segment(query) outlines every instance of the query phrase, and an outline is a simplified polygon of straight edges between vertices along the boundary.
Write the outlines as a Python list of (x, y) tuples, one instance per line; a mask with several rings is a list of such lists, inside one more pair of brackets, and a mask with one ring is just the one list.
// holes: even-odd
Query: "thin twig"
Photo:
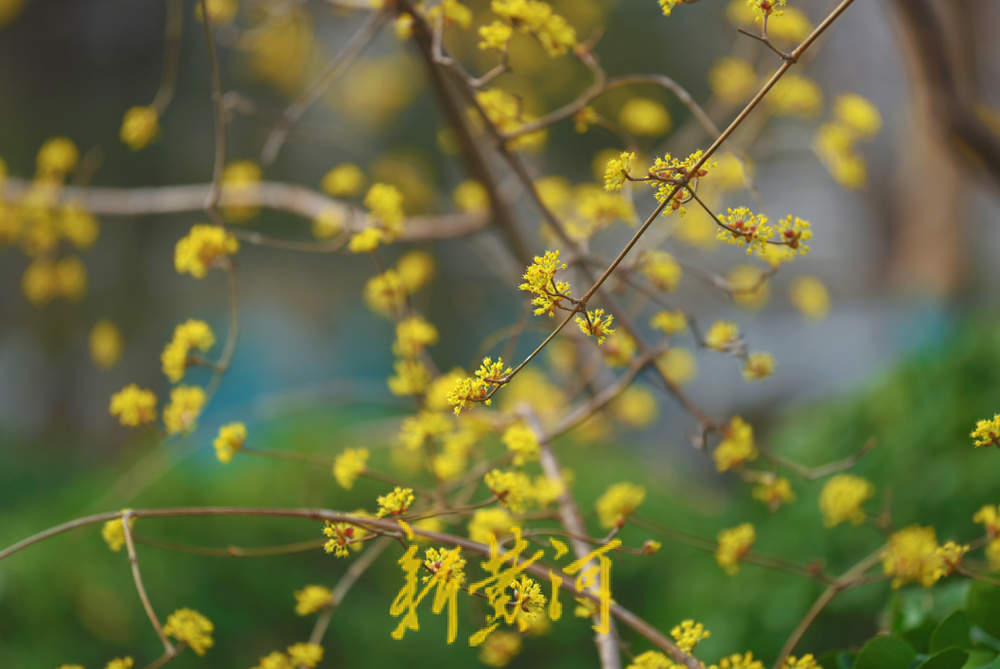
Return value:
[(211, 187), (206, 197), (203, 207), (215, 223), (223, 226), (224, 222), (218, 208), (221, 191), (221, 180), (225, 161), (226, 147), (226, 112), (223, 102), (220, 72), (207, 5), (207, 0), (200, 0), (209, 59), (211, 82), (211, 98), (214, 109), (214, 129), (215, 139), (214, 156)]
[(133, 517), (132, 511), (126, 511), (121, 514), (120, 520), (122, 527), (129, 560), (137, 592), (150, 622), (163, 645), (165, 655), (172, 657), (176, 654), (176, 650), (167, 637), (152, 606), (145, 589), (140, 570), (131, 530), (129, 525)]

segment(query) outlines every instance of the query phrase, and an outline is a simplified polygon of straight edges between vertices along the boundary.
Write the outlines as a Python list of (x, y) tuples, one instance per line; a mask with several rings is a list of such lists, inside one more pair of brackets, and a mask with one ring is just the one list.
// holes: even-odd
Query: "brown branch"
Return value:
[[(124, 188), (66, 186), (53, 193), (53, 204), (75, 203), (94, 215), (103, 216), (129, 216), (166, 214), (201, 211), (212, 187), (210, 183), (182, 185)], [(251, 187), (225, 191), (220, 195), (219, 206), (252, 206), (287, 212), (311, 220), (326, 211), (334, 210), (343, 216), (347, 232), (357, 232), (373, 224), (365, 212), (303, 186), (277, 182), (262, 182)], [(411, 217), (404, 222), (401, 241), (414, 241), (453, 238), (478, 232), (487, 226), (488, 215), (480, 213)], [(249, 243), (303, 251), (331, 252), (339, 249), (343, 244), (296, 242), (272, 239), (258, 233), (230, 227), (230, 233)], [(0, 187), (0, 192), (6, 200), (17, 200), (30, 192), (32, 182), (10, 176)]]
[(150, 106), (161, 116), (172, 101), (175, 92), (180, 56), (184, 14), (183, 0), (169, 0), (166, 5), (165, 44), (164, 67), (159, 85)]
[(214, 42), (211, 23), (207, 6), (207, 0), (200, 0), (209, 60), (211, 84), (211, 99), (214, 109), (214, 129), (215, 141), (211, 188), (206, 196), (203, 207), (215, 223), (222, 225), (224, 222), (218, 208), (221, 191), (221, 179), (225, 161), (226, 147), (226, 111), (223, 103), (219, 65)]
[(132, 511), (126, 511), (120, 514), (120, 520), (122, 527), (130, 565), (137, 592), (152, 626), (163, 644), (165, 656), (173, 657), (177, 652), (168, 639), (151, 604), (143, 583), (131, 531), (129, 524), (133, 516)]

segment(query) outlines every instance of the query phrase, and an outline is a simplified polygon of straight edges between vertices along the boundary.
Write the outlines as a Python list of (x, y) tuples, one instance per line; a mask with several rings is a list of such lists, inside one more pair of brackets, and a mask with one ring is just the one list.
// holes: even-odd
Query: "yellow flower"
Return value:
[(788, 479), (784, 477), (779, 477), (771, 473), (766, 473), (761, 478), (758, 484), (752, 489), (751, 494), (754, 499), (768, 505), (773, 512), (784, 503), (788, 503), (794, 500), (795, 496)]
[(671, 630), (671, 635), (677, 643), (678, 647), (686, 653), (691, 653), (699, 642), (711, 636), (710, 632), (706, 629), (702, 623), (698, 623), (693, 620), (688, 619), (683, 621)]
[(662, 135), (670, 129), (671, 123), (670, 115), (662, 104), (654, 100), (639, 97), (635, 97), (628, 100), (619, 112), (619, 121), (626, 131), (635, 136), (654, 137)]
[(57, 137), (46, 140), (38, 152), (36, 160), (38, 176), (49, 178), (61, 178), (73, 170), (77, 165), (79, 158), (79, 152), (72, 140), (64, 137)]
[(723, 431), (723, 438), (712, 454), (718, 472), (728, 471), (756, 458), (758, 454), (754, 441), (752, 426), (738, 416), (734, 416), (727, 427)]
[(797, 116), (809, 118), (815, 116), (822, 107), (823, 98), (822, 91), (816, 83), (804, 77), (792, 74), (788, 74), (776, 83), (766, 97), (765, 100), (774, 114)]
[[(251, 161), (236, 161), (225, 166), (221, 178), (223, 195), (245, 195), (253, 193), (261, 180), (262, 174), (260, 166)], [(224, 215), (229, 219), (235, 222), (242, 222), (257, 214), (258, 208), (254, 206), (240, 205), (228, 205), (223, 208)]]
[(870, 482), (860, 477), (849, 474), (840, 474), (833, 477), (824, 485), (819, 498), (820, 511), (824, 517), (824, 524), (828, 527), (833, 527), (847, 520), (856, 526), (865, 520), (865, 513), (862, 507), (865, 501), (874, 496), (875, 488)]
[(510, 452), (514, 454), (513, 463), (519, 467), (529, 461), (538, 460), (540, 447), (536, 434), (532, 429), (523, 423), (516, 423), (505, 430), (502, 436), (502, 440)]
[(352, 253), (367, 253), (375, 250), (384, 239), (384, 235), (383, 231), (377, 228), (366, 228), (351, 237), (348, 244), (348, 250)]
[(370, 309), (384, 316), (390, 316), (402, 309), (405, 303), (408, 292), (400, 274), (394, 269), (390, 269), (374, 277), (367, 282), (364, 289), (364, 296), (366, 303)]
[(1000, 506), (987, 505), (982, 507), (974, 514), (973, 519), (974, 523), (982, 523), (990, 540), (997, 539), (1000, 535)]
[(628, 482), (622, 482), (610, 486), (597, 500), (595, 505), (600, 521), (601, 526), (607, 528), (620, 527), (625, 524), (627, 519), (644, 501), (646, 493), (645, 488)]
[(480, 41), (478, 44), (478, 48), (483, 50), (494, 49), (501, 51), (505, 51), (513, 31), (511, 25), (495, 20), (491, 23), (480, 27), (478, 31)]
[(742, 371), (744, 378), (749, 381), (754, 380), (760, 380), (768, 377), (773, 374), (775, 367), (775, 362), (773, 357), (770, 353), (762, 352), (755, 352), (749, 354), (745, 365)]
[(196, 421), (206, 400), (205, 392), (199, 387), (193, 386), (177, 386), (171, 392), (170, 401), (164, 410), (163, 416), (167, 434), (172, 434), (192, 431)]
[(122, 349), (122, 338), (119, 330), (111, 321), (102, 319), (96, 323), (89, 333), (89, 346), (91, 358), (97, 366), (103, 369), (109, 369), (115, 366), (121, 357)]
[[(330, 539), (323, 546), (325, 552), (334, 553), (337, 558), (349, 556), (348, 546), (356, 548), (360, 546), (360, 542), (367, 532), (362, 528), (341, 522), (333, 523), (327, 520), (322, 533)], [(357, 513), (354, 515), (363, 515)]]
[(345, 216), (343, 210), (338, 207), (331, 206), (322, 209), (316, 217), (312, 220), (311, 227), (311, 231), (314, 237), (321, 240), (332, 238), (344, 230)]
[(334, 167), (323, 176), (321, 183), (322, 190), (333, 197), (348, 197), (358, 194), (365, 185), (365, 175), (357, 165), (350, 163), (344, 163)]
[(212, 633), (214, 629), (214, 625), (205, 616), (189, 608), (183, 608), (175, 611), (168, 617), (163, 629), (165, 635), (175, 638), (179, 642), (184, 643), (198, 655), (203, 656), (208, 648), (213, 645)]
[(333, 600), (333, 594), (331, 590), (325, 587), (317, 585), (307, 585), (302, 589), (294, 592), (294, 596), (296, 601), (295, 613), (300, 616), (305, 616), (316, 612), (332, 604)]
[(562, 281), (555, 281), (554, 276), (559, 270), (566, 269), (567, 265), (560, 261), (560, 250), (546, 252), (543, 256), (535, 256), (533, 262), (526, 269), (522, 276), (523, 282), (518, 286), (518, 290), (527, 291), (533, 294), (532, 304), (536, 306), (534, 311), (535, 315), (547, 314), (553, 316), (556, 308), (562, 306), (562, 300), (567, 299), (570, 293), (570, 286), (568, 282)]
[(158, 113), (153, 107), (145, 106), (135, 106), (128, 109), (124, 115), (120, 131), (120, 140), (134, 151), (144, 148), (156, 137), (159, 129), (159, 122)]
[(266, 656), (261, 657), (258, 664), (252, 669), (294, 669), (294, 666), (288, 656), (278, 651), (274, 651)]
[(241, 422), (234, 422), (221, 427), (217, 436), (213, 444), (218, 460), (223, 463), (229, 463), (240, 449), (244, 443), (247, 437), (247, 431), (245, 425)]
[(433, 277), (435, 269), (434, 259), (430, 254), (424, 251), (411, 251), (401, 256), (396, 265), (396, 272), (401, 283), (408, 293), (414, 293), (428, 284)]
[(452, 197), (454, 203), (459, 210), (467, 213), (484, 212), (489, 210), (490, 202), (488, 192), (481, 182), (474, 180), (465, 180), (458, 185), (453, 192)]
[(386, 495), (377, 497), (377, 503), (379, 507), (377, 513), (377, 517), (382, 517), (388, 515), (398, 516), (405, 513), (413, 502), (414, 498), (412, 489), (396, 486), (394, 490)]
[[(209, 22), (212, 26), (225, 26), (230, 24), (234, 19), (237, 13), (239, 6), (238, 0), (205, 0)], [(202, 5), (200, 2), (196, 5), (195, 12), (196, 18), (200, 21), (204, 20), (202, 9)]]
[(978, 420), (975, 427), (970, 434), (974, 441), (974, 446), (977, 447), (996, 445), (1000, 446), (1000, 413), (996, 413), (991, 419), (986, 419)]
[(653, 250), (643, 253), (642, 258), (641, 271), (647, 278), (653, 286), (662, 291), (673, 291), (677, 286), (683, 274), (682, 266), (674, 260), (673, 256), (664, 251)]
[(151, 422), (156, 418), (156, 406), (157, 400), (152, 391), (140, 388), (135, 384), (130, 384), (112, 396), (110, 402), (110, 412), (112, 416), (118, 416), (121, 425), (132, 427)]
[(479, 660), (490, 667), (503, 667), (510, 663), (521, 650), (522, 642), (521, 637), (518, 633), (501, 630), (495, 630), (487, 636), (479, 652)]
[(375, 219), (378, 226), (383, 233), (384, 241), (391, 241), (398, 237), (404, 220), (404, 214), (402, 206), (403, 196), (395, 186), (382, 183), (375, 183), (369, 189), (364, 199), (364, 205)]
[(367, 462), (369, 457), (369, 451), (363, 447), (359, 449), (346, 449), (337, 456), (334, 462), (333, 469), (333, 474), (338, 484), (345, 489), (351, 489), (359, 476), (365, 471)]
[(126, 657), (113, 659), (106, 664), (105, 669), (131, 669), (134, 663), (133, 658), (129, 656)]
[(790, 289), (790, 297), (792, 302), (801, 313), (808, 318), (819, 320), (825, 318), (829, 310), (830, 301), (828, 292), (824, 284), (817, 278), (810, 276), (803, 276), (795, 279), (792, 283)]
[(862, 137), (868, 137), (874, 135), (880, 130), (882, 123), (882, 118), (877, 108), (868, 100), (858, 94), (845, 94), (838, 97), (834, 103), (834, 114), (838, 120)]
[(481, 543), (488, 543), (490, 534), (497, 538), (509, 533), (515, 524), (514, 519), (507, 510), (500, 508), (487, 508), (485, 509), (477, 509), (470, 520), (467, 527), (469, 538), (474, 541)]
[(530, 493), (531, 483), (527, 476), (521, 472), (493, 469), (484, 476), (485, 484), (501, 503), (515, 513), (523, 511), (526, 499)]
[(301, 642), (290, 646), (287, 649), (289, 659), (292, 666), (297, 667), (303, 666), (311, 668), (317, 666), (323, 657), (324, 651), (323, 647), (317, 644), (309, 642)]
[(654, 315), (650, 322), (650, 327), (654, 329), (659, 330), (669, 335), (684, 331), (687, 326), (687, 320), (685, 314), (681, 311), (675, 310), (673, 311), (661, 311)]
[(93, 215), (77, 204), (71, 203), (61, 208), (58, 212), (58, 218), (60, 233), (75, 246), (83, 251), (93, 245), (99, 234), (99, 225)]
[(186, 273), (198, 279), (204, 278), (209, 268), (217, 264), (223, 259), (237, 252), (239, 248), (239, 242), (221, 226), (199, 224), (193, 226), (187, 235), (178, 241), (175, 250), (175, 270), (182, 275)]
[(740, 343), (740, 335), (738, 326), (735, 322), (719, 320), (713, 323), (705, 334), (705, 345), (709, 348), (721, 351), (729, 351), (739, 347)]
[(918, 583), (924, 587), (930, 587), (949, 572), (937, 542), (933, 527), (924, 527), (912, 525), (891, 535), (882, 554), (883, 571), (887, 575), (893, 576), (892, 587), (897, 588), (910, 582)]
[(603, 349), (605, 361), (610, 367), (619, 367), (626, 366), (636, 354), (637, 346), (634, 338), (626, 332), (613, 331), (608, 338)]
[[(752, 652), (748, 651), (743, 654), (732, 654), (721, 659), (718, 665), (710, 665), (708, 669), (765, 669), (764, 664), (758, 660), (754, 660)], [(760, 0), (750, 0), (754, 2)]]
[(425, 391), (431, 380), (431, 374), (424, 362), (418, 359), (405, 358), (394, 361), (394, 375), (387, 380), (388, 387), (393, 394), (400, 396), (420, 395)]
[(611, 408), (616, 418), (628, 425), (636, 427), (646, 427), (656, 420), (658, 405), (655, 397), (649, 390), (643, 387), (632, 385), (625, 389), (619, 397), (611, 404)]
[(739, 207), (735, 209), (729, 208), (726, 215), (719, 214), (717, 219), (720, 224), (716, 234), (716, 238), (729, 244), (747, 248), (747, 255), (752, 254), (755, 250), (759, 253), (763, 253), (764, 248), (773, 235), (773, 228), (769, 225), (767, 216), (763, 214), (755, 214), (745, 207)]
[(447, 396), (447, 400), (453, 406), (455, 415), (460, 414), (461, 410), (468, 407), (470, 403), (480, 402), (490, 405), (492, 400), (488, 396), (492, 388), (499, 386), (513, 371), (509, 367), (505, 369), (502, 357), (498, 357), (495, 362), (489, 357), (485, 357), (482, 362), (474, 377), (465, 377), (459, 378)]
[[(673, 669), (678, 666), (674, 662), (661, 652), (649, 650), (642, 653), (634, 657), (626, 669)], [(660, 0), (661, 4), (668, 3), (678, 4), (683, 0)], [(670, 11), (665, 7), (664, 11), (667, 15)]]
[(766, 304), (770, 297), (770, 285), (762, 270), (757, 267), (749, 265), (736, 265), (730, 271), (727, 277), (730, 293), (734, 303), (749, 310), (758, 310)]
[(562, 16), (556, 14), (548, 3), (535, 0), (492, 0), (491, 11), (519, 28), (521, 32), (532, 35), (537, 39), (550, 57), (562, 55), (576, 44), (575, 32)]
[(823, 669), (817, 662), (812, 654), (807, 654), (797, 658), (794, 656), (787, 657), (783, 666), (782, 669)]
[[(111, 551), (118, 552), (126, 545), (122, 521), (120, 517), (117, 517), (104, 523), (101, 534), (103, 539)], [(129, 525), (130, 531), (134, 526), (136, 518), (133, 516), (129, 518)]]
[(203, 321), (190, 319), (176, 326), (171, 340), (165, 347), (161, 354), (162, 371), (173, 384), (182, 379), (189, 362), (189, 354), (192, 349), (197, 349), (206, 353), (215, 343), (215, 337), (210, 327)]
[(735, 527), (721, 531), (718, 536), (718, 545), (715, 555), (718, 564), (728, 575), (735, 575), (738, 571), (740, 562), (752, 547), (756, 539), (756, 534), (753, 525), (748, 522)]
[(598, 345), (602, 345), (607, 337), (614, 334), (616, 331), (612, 326), (614, 316), (611, 314), (605, 314), (604, 308), (596, 308), (595, 310), (586, 310), (586, 317), (582, 316), (577, 316), (575, 320), (581, 330), (585, 335), (595, 337), (597, 340)]
[(778, 8), (786, 6), (786, 0), (746, 0), (746, 4), (753, 12), (755, 21), (761, 22), (766, 18), (781, 16), (784, 12)]
[(746, 101), (755, 92), (757, 81), (757, 76), (752, 65), (745, 60), (734, 58), (722, 58), (714, 64), (709, 73), (709, 84), (712, 91), (719, 99), (728, 104), (735, 104)]
[(778, 15), (772, 17), (768, 22), (768, 37), (789, 42), (800, 42), (812, 31), (812, 25), (805, 13), (797, 8), (786, 8)]
[(396, 340), (393, 346), (393, 353), (398, 356), (405, 357), (417, 357), (423, 349), (438, 342), (438, 331), (433, 325), (421, 317), (415, 315), (398, 322), (396, 328)]
[(677, 385), (683, 385), (694, 379), (697, 374), (697, 362), (693, 352), (683, 348), (670, 348), (662, 355), (657, 358), (656, 363), (659, 370), (668, 380)]

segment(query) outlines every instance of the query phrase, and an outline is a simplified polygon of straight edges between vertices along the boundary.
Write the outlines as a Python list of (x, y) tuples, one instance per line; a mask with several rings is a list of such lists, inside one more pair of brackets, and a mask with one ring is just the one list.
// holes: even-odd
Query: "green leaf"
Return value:
[(1000, 669), (1000, 662), (995, 651), (980, 649), (973, 649), (969, 651), (969, 657), (962, 669)]
[(859, 652), (854, 664), (854, 669), (908, 669), (916, 656), (916, 651), (907, 643), (898, 637), (890, 636), (877, 636), (868, 641)]
[(1000, 588), (992, 585), (976, 581), (971, 584), (968, 592), (965, 610), (972, 623), (982, 628), (993, 636), (1000, 636)]
[(923, 663), (919, 665), (917, 669), (961, 669), (965, 664), (969, 656), (967, 651), (957, 648), (949, 648), (931, 657)]
[(930, 652), (935, 653), (951, 647), (960, 648), (967, 648), (970, 644), (971, 621), (963, 611), (955, 611), (944, 619), (936, 628), (930, 638)]

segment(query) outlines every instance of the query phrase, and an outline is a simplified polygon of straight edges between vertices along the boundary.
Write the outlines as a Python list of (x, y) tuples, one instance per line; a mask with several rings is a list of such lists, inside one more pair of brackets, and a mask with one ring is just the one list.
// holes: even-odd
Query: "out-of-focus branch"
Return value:
[[(67, 186), (54, 192), (55, 203), (75, 203), (97, 216), (131, 216), (196, 212), (202, 211), (205, 200), (211, 188), (210, 184), (182, 185), (132, 188), (83, 187)], [(253, 206), (288, 212), (310, 220), (326, 211), (333, 211), (342, 215), (347, 232), (356, 232), (371, 224), (365, 212), (302, 186), (277, 182), (262, 182), (251, 187), (222, 191), (220, 205)], [(489, 217), (484, 212), (408, 218), (404, 223), (400, 240), (413, 241), (459, 237), (479, 231), (486, 227)], [(10, 177), (0, 189), (6, 201), (15, 201), (26, 194), (32, 186), (32, 182)], [(240, 237), (250, 243), (263, 243), (264, 236), (244, 231)], [(328, 245), (330, 251), (340, 247)], [(240, 228), (230, 227), (236, 233)]]
[(158, 114), (162, 115), (172, 100), (176, 89), (176, 83), (179, 66), (184, 9), (182, 0), (169, 0), (166, 4), (165, 47), (164, 66), (159, 86), (151, 104)]
[[(994, 187), (1000, 188), (1000, 137), (980, 120), (968, 95), (959, 84), (958, 64), (947, 50), (948, 43), (941, 17), (929, 0), (893, 0), (893, 6), (900, 21), (904, 39), (909, 43), (923, 83), (928, 89), (928, 100), (933, 110), (932, 117), (946, 137), (953, 141), (949, 143), (959, 162), (971, 168), (973, 172), (987, 174), (993, 182)], [(946, 3), (950, 9), (940, 11), (961, 11)]]

